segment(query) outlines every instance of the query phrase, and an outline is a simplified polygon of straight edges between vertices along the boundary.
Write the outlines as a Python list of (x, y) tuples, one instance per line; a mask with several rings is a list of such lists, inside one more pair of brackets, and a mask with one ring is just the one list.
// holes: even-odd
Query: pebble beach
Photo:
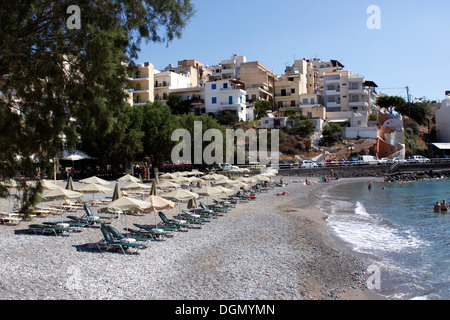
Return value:
[[(367, 268), (371, 263), (338, 248), (330, 235), (325, 216), (317, 207), (327, 189), (343, 183), (350, 183), (355, 179), (345, 179), (325, 184), (304, 185), (300, 177), (282, 178), (289, 185), (258, 194), (255, 200), (239, 204), (221, 217), (214, 219), (198, 229), (190, 229), (186, 232), (175, 232), (163, 241), (147, 242), (147, 248), (133, 254), (124, 254), (120, 251), (99, 251), (96, 244), (104, 238), (98, 228), (84, 228), (80, 233), (72, 233), (68, 236), (37, 235), (28, 231), (28, 225), (52, 221), (61, 221), (61, 217), (52, 215), (23, 222), (16, 226), (0, 225), (0, 300), (368, 300), (377, 298), (367, 287)], [(111, 224), (121, 232), (135, 223), (153, 225), (155, 221), (155, 214), (123, 215)], [(179, 213), (179, 206), (164, 212), (169, 218)], [(7, 211), (9, 203), (7, 199), (1, 199), (1, 211)], [(289, 196), (277, 196), (276, 193), (287, 191)], [(92, 207), (93, 213), (97, 214), (98, 207)], [(79, 210), (75, 215), (81, 216), (84, 212)]]

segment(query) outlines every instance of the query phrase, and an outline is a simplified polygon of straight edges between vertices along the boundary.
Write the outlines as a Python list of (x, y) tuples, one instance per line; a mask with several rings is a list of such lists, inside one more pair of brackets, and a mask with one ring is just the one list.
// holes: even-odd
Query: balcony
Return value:
[(139, 88), (133, 88), (130, 90), (134, 93), (142, 93), (149, 92), (149, 87), (141, 87)]
[(338, 78), (324, 78), (324, 83), (329, 84), (339, 84), (341, 82), (340, 77)]
[(140, 106), (145, 105), (150, 101), (148, 100), (143, 101), (141, 100), (136, 100), (134, 101), (133, 102), (133, 106)]
[(336, 101), (330, 102), (330, 101), (328, 102), (326, 107), (329, 108), (334, 108), (341, 107), (341, 103), (340, 101)]
[(231, 76), (235, 76), (236, 74), (235, 69), (222, 69), (222, 75)]
[(290, 97), (291, 95), (291, 93), (287, 93), (283, 94), (279, 93), (277, 93), (276, 92), (275, 97)]
[(365, 94), (367, 93), (365, 89), (361, 88), (352, 88), (348, 90), (348, 93), (351, 94)]
[(350, 107), (369, 107), (369, 103), (364, 101), (350, 101), (349, 104)]
[(327, 89), (325, 93), (325, 94), (329, 96), (334, 95), (340, 95), (341, 91), (340, 89), (333, 89), (331, 90)]
[(129, 76), (128, 75), (127, 80), (132, 81), (149, 80), (150, 80), (148, 74), (139, 74), (141, 75), (137, 75)]

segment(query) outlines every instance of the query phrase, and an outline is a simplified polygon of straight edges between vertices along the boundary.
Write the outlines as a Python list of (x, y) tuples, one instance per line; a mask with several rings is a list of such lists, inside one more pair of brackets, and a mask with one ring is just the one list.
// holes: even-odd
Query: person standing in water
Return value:
[(438, 200), (434, 206), (434, 211), (435, 213), (439, 213), (441, 211), (441, 207), (439, 202)]
[(444, 200), (443, 200), (440, 206), (441, 207), (441, 211), (443, 212), (447, 212), (449, 207), (448, 203)]
[(371, 181), (368, 186), (368, 189), (371, 190), (372, 190), (372, 186), (373, 188), (372, 183)]

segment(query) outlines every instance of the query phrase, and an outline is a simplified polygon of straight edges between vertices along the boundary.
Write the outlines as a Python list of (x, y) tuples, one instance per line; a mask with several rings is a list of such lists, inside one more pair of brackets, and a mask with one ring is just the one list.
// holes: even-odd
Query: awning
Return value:
[(450, 143), (433, 143), (433, 147), (434, 146), (441, 150), (450, 150)]

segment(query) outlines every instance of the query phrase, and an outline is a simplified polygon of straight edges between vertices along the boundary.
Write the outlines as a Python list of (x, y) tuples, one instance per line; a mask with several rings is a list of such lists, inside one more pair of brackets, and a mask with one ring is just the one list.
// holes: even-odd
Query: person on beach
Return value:
[(434, 206), (434, 211), (435, 213), (439, 213), (441, 211), (441, 207), (439, 201), (436, 201), (436, 204)]
[(449, 204), (444, 200), (443, 200), (440, 206), (441, 207), (441, 211), (443, 212), (447, 212), (449, 207)]
[(373, 186), (372, 182), (370, 182), (368, 186), (368, 189), (371, 190), (372, 190)]

